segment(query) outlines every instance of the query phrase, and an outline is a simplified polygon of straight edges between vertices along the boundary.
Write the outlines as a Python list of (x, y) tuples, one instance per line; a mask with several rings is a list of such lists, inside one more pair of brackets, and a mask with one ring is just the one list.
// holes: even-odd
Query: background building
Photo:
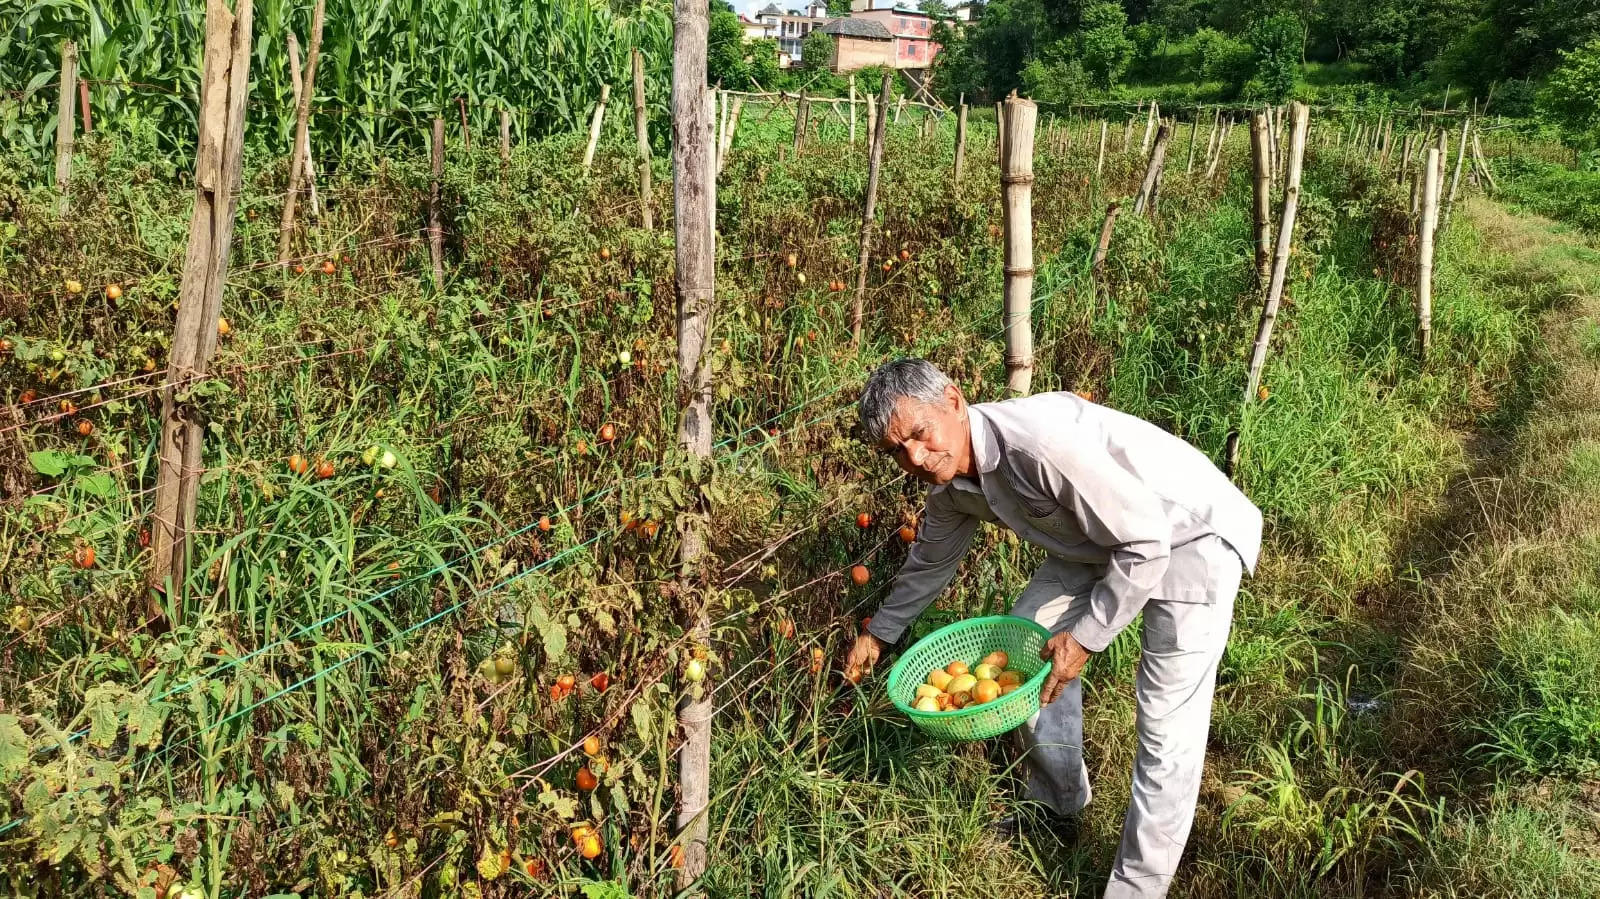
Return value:
[(853, 18), (833, 19), (820, 29), (833, 38), (834, 50), (828, 66), (833, 72), (847, 72), (871, 66), (893, 66), (894, 38), (881, 23)]

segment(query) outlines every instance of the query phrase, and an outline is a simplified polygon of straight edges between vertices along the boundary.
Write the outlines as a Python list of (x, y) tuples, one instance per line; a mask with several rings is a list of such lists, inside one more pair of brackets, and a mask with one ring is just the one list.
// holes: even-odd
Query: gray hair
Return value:
[(937, 404), (943, 402), (945, 389), (953, 383), (940, 369), (923, 359), (907, 357), (895, 360), (882, 365), (871, 374), (862, 390), (859, 404), (860, 422), (866, 437), (874, 445), (881, 443), (887, 431), (892, 413), (901, 398), (909, 398), (925, 404)]

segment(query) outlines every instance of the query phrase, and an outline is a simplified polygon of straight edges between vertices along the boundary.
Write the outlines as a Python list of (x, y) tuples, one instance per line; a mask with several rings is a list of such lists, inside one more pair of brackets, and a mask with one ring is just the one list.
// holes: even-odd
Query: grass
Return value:
[[(903, 127), (891, 138), (882, 207), (890, 268), (873, 267), (866, 344), (845, 348), (848, 297), (827, 282), (852, 275), (863, 155), (829, 118), (824, 140), (780, 164), (788, 123), (748, 114), (719, 191), (718, 463), (700, 472), (674, 457), (671, 237), (638, 228), (629, 146), (606, 143), (592, 173), (577, 172), (577, 136), (521, 145), (507, 167), (489, 150), (449, 158), (449, 279), (435, 288), (414, 231), (429, 182), (423, 158), (351, 155), (321, 188), (337, 201), (300, 247), (312, 263), (338, 256), (337, 275), (288, 276), (259, 264), (277, 251), (273, 169), (250, 171), (226, 314), (234, 326), (202, 405), (210, 420), (198, 558), (186, 597), (164, 603), (165, 631), (144, 622), (139, 531), (154, 432), (149, 400), (105, 394), (92, 440), (33, 413), (0, 460), (6, 488), (51, 491), (0, 510), (0, 581), (12, 598), (0, 739), (38, 751), (81, 726), (83, 740), (0, 765), (8, 812), (29, 820), (0, 837), (0, 883), (60, 895), (131, 888), (160, 863), (218, 895), (552, 894), (611, 881), (629, 895), (668, 895), (676, 671), (688, 649), (672, 584), (677, 520), (708, 502), (715, 563), (709, 577), (717, 708), (708, 890), (716, 895), (1077, 894), (1099, 890), (1117, 844), (1133, 747), (1135, 627), (1090, 667), (1085, 731), (1097, 797), (1076, 831), (998, 840), (991, 823), (1022, 803), (1010, 746), (931, 744), (895, 713), (872, 681), (853, 689), (803, 663), (813, 645), (836, 655), (886, 589), (903, 549), (889, 534), (921, 497), (851, 435), (849, 393), (875, 360), (906, 352), (930, 355), (981, 400), (1003, 396), (993, 134), (977, 127), (961, 192), (951, 197), (949, 131), (927, 144)], [(1362, 159), (1313, 151), (1288, 296), (1265, 378), (1271, 396), (1239, 413), (1245, 351), (1256, 324), (1248, 258), (1248, 195), (1239, 142), (1216, 185), (1171, 169), (1156, 220), (1123, 217), (1099, 294), (1085, 266), (1105, 203), (1136, 186), (1137, 160), (1115, 152), (1100, 180), (1086, 148), (1036, 161), (1036, 389), (1086, 389), (1219, 455), (1230, 429), (1242, 431), (1241, 481), (1271, 522), (1262, 570), (1243, 591), (1219, 681), (1210, 763), (1181, 889), (1185, 895), (1347, 895), (1383, 890), (1452, 895), (1509, 888), (1520, 875), (1560, 896), (1593, 870), (1591, 849), (1554, 838), (1582, 816), (1596, 586), (1588, 534), (1596, 469), (1591, 341), (1591, 246), (1473, 199), (1442, 240), (1432, 360), (1416, 363), (1402, 235), (1384, 230), (1406, 199)], [(53, 217), (47, 192), (20, 193), (17, 235), (0, 248), (0, 315), (17, 344), (0, 389), (48, 394), (136, 371), (163, 352), (189, 195), (152, 168), (154, 145), (89, 142), (73, 221)], [(987, 530), (947, 596), (918, 629), (1004, 605), (1037, 563), (1037, 552)], [(599, 791), (577, 793), (575, 743), (595, 732), (609, 761)], [(607, 849), (593, 864), (575, 858), (566, 828), (582, 820), (599, 826)], [(603, 670), (613, 686), (551, 701), (555, 677)], [(293, 451), (337, 462), (329, 479), (293, 476), (282, 462)], [(515, 674), (497, 685), (473, 673), (497, 653), (515, 658)], [(671, 173), (658, 158), (656, 208), (670, 210)], [(664, 523), (655, 540), (622, 525), (623, 514)], [(1534, 779), (1555, 785), (1539, 808), (1519, 804)], [(360, 463), (371, 445), (395, 452), (394, 469)], [(857, 560), (874, 573), (864, 589), (838, 575)], [(57, 453), (62, 473), (46, 476), (27, 452)], [(99, 550), (92, 571), (70, 564), (83, 545)], [(116, 306), (97, 287), (114, 280), (128, 287)], [(856, 528), (863, 509), (891, 528)]]

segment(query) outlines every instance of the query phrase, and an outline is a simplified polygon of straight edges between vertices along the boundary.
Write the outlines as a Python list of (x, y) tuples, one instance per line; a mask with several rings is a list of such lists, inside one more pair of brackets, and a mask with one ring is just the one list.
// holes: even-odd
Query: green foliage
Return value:
[(1550, 76), (1538, 97), (1539, 112), (1549, 120), (1558, 124), (1570, 145), (1584, 149), (1600, 148), (1600, 38), (1596, 38), (1583, 46), (1560, 54), (1561, 64)]
[(1568, 613), (1557, 609), (1536, 616), (1520, 615), (1504, 620), (1494, 638), (1498, 659), (1486, 676), (1489, 691), (1502, 702), (1484, 729), (1489, 737), (1488, 753), (1502, 765), (1531, 774), (1575, 774), (1589, 776), (1600, 770), (1600, 609)]
[(1293, 91), (1300, 63), (1300, 50), (1303, 31), (1300, 20), (1291, 14), (1281, 13), (1262, 19), (1252, 26), (1249, 36), (1254, 61), (1252, 84), (1259, 96), (1271, 103), (1281, 103), (1287, 100)]
[(1126, 32), (1127, 16), (1119, 2), (1094, 2), (1083, 8), (1081, 30), (1078, 39), (1078, 59), (1094, 85), (1102, 90), (1109, 90), (1119, 79), (1131, 61), (1135, 45)]
[(830, 35), (818, 30), (814, 30), (803, 39), (801, 50), (801, 63), (803, 68), (810, 72), (825, 72), (831, 68), (835, 47), (835, 41)]
[(1561, 220), (1593, 234), (1600, 234), (1600, 171), (1576, 171), (1565, 166), (1523, 157), (1498, 162), (1502, 198), (1540, 214)]
[(1254, 52), (1248, 43), (1211, 28), (1203, 28), (1194, 35), (1192, 42), (1194, 59), (1193, 65), (1201, 80), (1219, 82), (1226, 86), (1231, 94), (1236, 95), (1242, 91), (1254, 69)]

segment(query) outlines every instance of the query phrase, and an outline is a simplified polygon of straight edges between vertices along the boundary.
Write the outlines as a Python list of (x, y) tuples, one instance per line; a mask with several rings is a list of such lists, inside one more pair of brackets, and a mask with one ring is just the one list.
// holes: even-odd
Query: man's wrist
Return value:
[(904, 633), (905, 627), (892, 628), (888, 625), (879, 625), (880, 616), (875, 616), (865, 629), (864, 633), (877, 639), (882, 649), (897, 642)]

